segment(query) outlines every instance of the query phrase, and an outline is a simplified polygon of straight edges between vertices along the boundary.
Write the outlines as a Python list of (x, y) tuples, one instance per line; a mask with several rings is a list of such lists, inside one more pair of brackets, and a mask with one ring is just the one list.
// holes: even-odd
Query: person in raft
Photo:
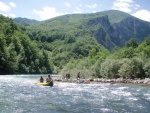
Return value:
[(44, 80), (42, 76), (41, 76), (39, 80), (40, 82), (44, 82)]
[(51, 79), (50, 73), (46, 79), (46, 82), (52, 82), (52, 77)]

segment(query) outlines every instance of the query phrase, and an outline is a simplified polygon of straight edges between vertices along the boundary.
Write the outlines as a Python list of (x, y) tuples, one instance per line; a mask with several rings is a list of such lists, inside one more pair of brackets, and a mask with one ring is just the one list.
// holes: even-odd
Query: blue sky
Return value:
[(123, 11), (139, 18), (150, 22), (150, 0), (0, 0), (0, 14), (2, 14), (5, 16), (12, 17), (10, 18), (21, 17), (26, 18), (39, 20), (40, 21), (48, 19), (67, 14), (78, 14), (76, 13), (82, 14), (89, 13), (102, 12), (100, 11), (110, 10), (114, 9)]

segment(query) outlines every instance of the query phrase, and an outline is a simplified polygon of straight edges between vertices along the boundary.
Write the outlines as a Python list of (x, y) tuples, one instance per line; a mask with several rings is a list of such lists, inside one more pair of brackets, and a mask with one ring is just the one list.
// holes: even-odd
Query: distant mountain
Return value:
[(24, 18), (19, 17), (17, 18), (12, 19), (17, 23), (22, 24), (26, 26), (29, 26), (38, 22), (37, 20)]
[(126, 13), (120, 11), (112, 10), (111, 11), (107, 11), (101, 12), (107, 16), (103, 17), (100, 17), (95, 20), (94, 25), (97, 21), (97, 25), (99, 24), (103, 26), (101, 27), (100, 27), (96, 30), (95, 31), (94, 35), (95, 37), (98, 41), (100, 43), (110, 50), (115, 46), (123, 47), (127, 41), (131, 39), (132, 38), (136, 38), (136, 39), (140, 44), (144, 39), (144, 38), (150, 34), (150, 23), (139, 19), (132, 16)]
[[(52, 38), (52, 34), (59, 34), (68, 35), (71, 37), (75, 37), (75, 40), (78, 40), (78, 38), (84, 38), (85, 41), (87, 37), (95, 38), (99, 44), (103, 45), (105, 47), (110, 50), (112, 50), (115, 46), (122, 47), (124, 46), (126, 42), (130, 40), (132, 38), (136, 38), (136, 39), (140, 44), (144, 39), (144, 38), (150, 34), (150, 23), (139, 19), (128, 14), (120, 11), (114, 10), (108, 10), (110, 11), (105, 11), (97, 13), (87, 14), (74, 14), (66, 15), (47, 20), (35, 23), (35, 24), (28, 27), (32, 33), (29, 34), (31, 34), (40, 32), (41, 37), (43, 33), (48, 34), (44, 36), (46, 40), (50, 35)], [(60, 35), (56, 37), (58, 38), (56, 39), (62, 39), (62, 35)], [(32, 34), (32, 39), (36, 39), (35, 38)], [(41, 41), (40, 37), (38, 37), (38, 41), (40, 38), (40, 42)]]

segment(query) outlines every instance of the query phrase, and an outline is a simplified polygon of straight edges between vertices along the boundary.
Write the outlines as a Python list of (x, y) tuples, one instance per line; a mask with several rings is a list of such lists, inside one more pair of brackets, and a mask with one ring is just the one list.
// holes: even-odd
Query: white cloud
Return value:
[(93, 13), (94, 13), (98, 12), (94, 10)]
[(8, 17), (8, 15), (0, 12), (0, 14), (1, 14), (6, 17)]
[(117, 0), (123, 2), (133, 3), (133, 0)]
[(9, 2), (9, 4), (10, 6), (15, 8), (16, 6), (17, 5), (13, 2)]
[(141, 5), (135, 4), (135, 5), (138, 9), (140, 6)]
[(128, 13), (132, 12), (132, 9), (138, 9), (140, 7), (137, 3), (136, 5), (133, 0), (115, 0), (113, 3), (113, 8), (112, 9), (123, 11)]
[(134, 9), (137, 9), (141, 6), (137, 4), (136, 4), (135, 5)]
[(77, 14), (78, 13), (82, 13), (81, 9), (77, 7), (76, 8), (73, 13)]
[(10, 11), (10, 7), (2, 2), (0, 2), (0, 11), (7, 12), (9, 12)]
[(92, 4), (94, 5), (86, 5), (86, 7), (91, 8), (96, 8), (97, 6), (97, 4)]
[(82, 4), (79, 4), (79, 7), (82, 7)]
[(143, 20), (148, 21), (150, 22), (150, 11), (144, 10), (145, 9), (141, 10), (140, 10), (133, 14), (132, 15)]
[(65, 6), (70, 7), (72, 6), (68, 3), (66, 3)]
[[(16, 7), (15, 3), (11, 2), (10, 1), (8, 5), (7, 5), (2, 2), (0, 2), (0, 11), (5, 12), (6, 13), (2, 13), (0, 12), (0, 15), (1, 14), (6, 17), (15, 18), (17, 16), (15, 14), (11, 14), (9, 13), (11, 9), (11, 8), (12, 7)], [(10, 6), (11, 6), (11, 7), (10, 7)]]
[(17, 16), (14, 14), (9, 14), (9, 17), (14, 18)]
[(51, 7), (45, 6), (45, 8), (44, 6), (42, 10), (33, 10), (33, 13), (39, 16), (40, 16), (41, 19), (44, 20), (52, 18), (58, 16), (63, 15), (63, 13), (61, 13), (57, 12), (55, 7)]
[(0, 13), (1, 14), (6, 17), (15, 18), (17, 16), (14, 14), (10, 14)]

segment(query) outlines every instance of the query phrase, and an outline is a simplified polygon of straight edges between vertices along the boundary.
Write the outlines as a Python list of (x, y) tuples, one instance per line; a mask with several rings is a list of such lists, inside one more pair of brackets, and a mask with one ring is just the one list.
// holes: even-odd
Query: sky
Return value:
[(109, 10), (119, 10), (130, 14), (134, 16), (143, 20), (148, 21), (150, 22), (150, 0), (0, 0), (0, 14), (12, 18), (20, 17), (24, 18), (33, 19), (40, 21), (41, 21), (53, 18), (59, 16), (69, 14), (77, 14), (94, 13)]

